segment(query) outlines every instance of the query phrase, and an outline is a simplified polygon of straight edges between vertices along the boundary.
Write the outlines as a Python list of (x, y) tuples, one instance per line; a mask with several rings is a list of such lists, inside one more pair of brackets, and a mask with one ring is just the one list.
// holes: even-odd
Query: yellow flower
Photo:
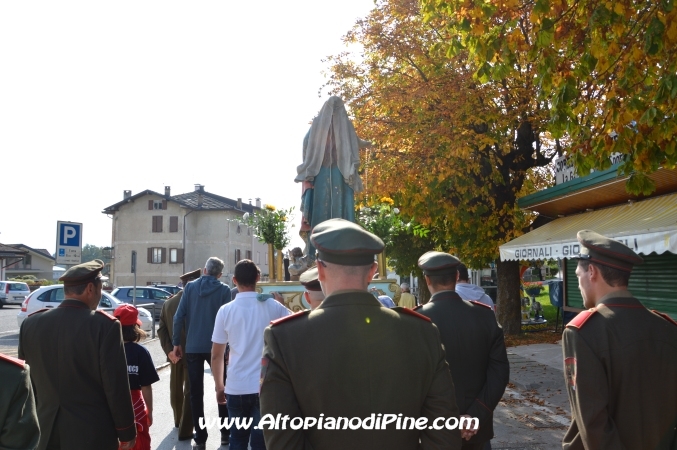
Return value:
[(381, 203), (387, 203), (391, 205), (395, 204), (394, 203), (394, 202), (391, 198), (387, 197), (383, 197), (380, 199)]
[(275, 211), (277, 209), (272, 205), (268, 204), (264, 204), (264, 209), (271, 211)]

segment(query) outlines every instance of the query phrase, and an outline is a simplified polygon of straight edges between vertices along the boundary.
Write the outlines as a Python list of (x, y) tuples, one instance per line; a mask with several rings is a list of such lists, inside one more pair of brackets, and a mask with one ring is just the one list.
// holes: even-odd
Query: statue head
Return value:
[(303, 256), (303, 252), (301, 248), (300, 247), (296, 247), (291, 250), (291, 254), (290, 254), (292, 261), (295, 261)]

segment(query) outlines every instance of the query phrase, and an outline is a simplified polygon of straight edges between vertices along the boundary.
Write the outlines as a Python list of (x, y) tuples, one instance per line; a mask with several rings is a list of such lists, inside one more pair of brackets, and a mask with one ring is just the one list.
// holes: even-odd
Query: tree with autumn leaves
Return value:
[[(531, 219), (515, 205), (518, 197), (544, 187), (548, 176), (545, 168), (555, 151), (555, 141), (544, 131), (550, 116), (549, 107), (538, 99), (534, 78), (527, 73), (509, 80), (479, 82), (463, 56), (449, 57), (443, 49), (451, 39), (446, 22), (432, 17), (425, 22), (416, 0), (378, 0), (369, 16), (359, 21), (345, 37), (346, 42), (363, 46), (359, 54), (344, 53), (330, 58), (330, 74), (327, 86), (331, 93), (343, 97), (351, 111), (358, 134), (373, 142), (374, 146), (364, 154), (362, 176), (365, 186), (365, 195), (387, 195), (395, 201), (404, 216), (413, 219), (430, 231), (431, 241), (440, 243), (440, 249), (458, 254), (470, 267), (479, 268), (497, 259), (499, 245), (519, 235)], [(498, 262), (499, 292), (499, 318), (507, 333), (516, 333), (520, 330), (519, 275), (518, 262)]]
[(629, 0), (491, 0), (422, 0), (424, 17), (432, 24), (444, 24), (443, 41), (439, 48), (451, 59), (460, 58), (474, 71), (475, 78), (482, 83), (500, 83), (505, 80), (522, 79), (524, 74), (532, 75), (535, 89), (531, 93), (539, 103), (547, 105), (548, 117), (545, 127), (554, 137), (567, 139), (581, 176), (588, 173), (590, 168), (603, 169), (610, 167), (609, 154), (618, 152), (627, 156), (619, 171), (630, 176), (626, 187), (630, 192), (649, 194), (655, 187), (647, 175), (660, 167), (674, 168), (677, 163), (677, 119), (675, 115), (677, 96), (677, 11), (672, 0), (641, 1)]

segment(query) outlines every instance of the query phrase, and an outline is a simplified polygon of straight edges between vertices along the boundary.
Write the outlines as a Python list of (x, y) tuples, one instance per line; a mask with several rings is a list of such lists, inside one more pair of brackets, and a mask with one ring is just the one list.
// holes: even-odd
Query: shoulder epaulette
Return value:
[(292, 320), (296, 318), (298, 318), (307, 314), (311, 311), (309, 310), (305, 310), (274, 320), (269, 323), (271, 327), (278, 325), (286, 321)]
[(597, 312), (595, 308), (580, 312), (578, 315), (567, 324), (567, 327), (571, 327), (582, 328), (586, 321), (593, 315)]
[(666, 314), (655, 310), (651, 310), (652, 312), (666, 320), (674, 325), (676, 325), (677, 327), (677, 322), (671, 318), (671, 317)]
[(468, 301), (473, 304), (478, 305), (491, 309), (492, 308), (488, 305), (484, 303), (478, 301), (472, 300)]
[(27, 317), (29, 317), (38, 313), (41, 313), (50, 310), (50, 308), (43, 308), (38, 310), (37, 310), (28, 315)]
[(110, 314), (105, 311), (97, 309), (96, 312), (103, 315), (107, 318), (113, 321), (119, 320), (116, 317)]
[(429, 322), (432, 322), (430, 318), (415, 311), (411, 309), (403, 307), (399, 307), (390, 308), (393, 310), (417, 317), (421, 319), (423, 319)]
[(0, 353), (0, 360), (2, 360), (8, 362), (17, 366), (23, 369), (25, 368), (25, 364), (24, 360), (23, 360), (16, 358)]

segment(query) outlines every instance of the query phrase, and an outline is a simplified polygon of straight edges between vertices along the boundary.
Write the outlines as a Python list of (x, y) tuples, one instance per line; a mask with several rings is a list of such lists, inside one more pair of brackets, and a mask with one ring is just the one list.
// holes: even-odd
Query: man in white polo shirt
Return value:
[[(230, 418), (253, 418), (252, 426), (248, 429), (231, 428), (230, 443), (230, 450), (247, 450), (249, 443), (252, 450), (265, 450), (262, 430), (253, 429), (260, 420), (259, 392), (264, 329), (273, 321), (292, 313), (274, 298), (266, 298), (257, 294), (256, 285), (260, 278), (260, 270), (251, 260), (241, 260), (234, 268), (233, 282), (237, 285), (239, 291), (234, 300), (224, 305), (219, 309), (215, 322), (212, 338), (212, 363), (211, 367), (216, 387), (217, 403), (227, 405)], [(227, 382), (225, 388), (223, 382), (224, 360), (223, 356), (228, 343), (230, 347)]]

